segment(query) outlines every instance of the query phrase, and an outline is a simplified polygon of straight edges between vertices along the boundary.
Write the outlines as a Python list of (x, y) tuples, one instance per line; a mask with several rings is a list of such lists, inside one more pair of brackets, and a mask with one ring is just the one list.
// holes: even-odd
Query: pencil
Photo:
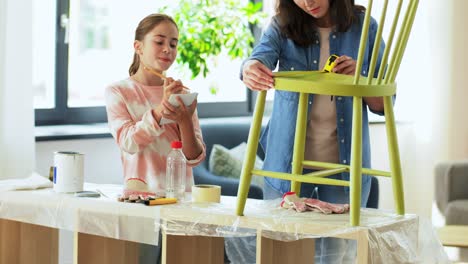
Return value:
[[(147, 70), (148, 71), (154, 75), (161, 78), (161, 79), (166, 80), (166, 76), (165, 76), (162, 74), (149, 67), (148, 67), (145, 65), (143, 65), (143, 69)], [(191, 89), (185, 86), (182, 87), (188, 91)]]

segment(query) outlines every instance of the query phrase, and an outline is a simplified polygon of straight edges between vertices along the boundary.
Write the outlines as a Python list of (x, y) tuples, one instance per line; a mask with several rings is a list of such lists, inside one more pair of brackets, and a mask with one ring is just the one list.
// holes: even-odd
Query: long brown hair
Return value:
[[(307, 46), (313, 43), (315, 40), (314, 34), (317, 27), (317, 20), (313, 17), (304, 11), (291, 0), (278, 0), (276, 8), (276, 14), (275, 16), (279, 24), (281, 32), (287, 37), (293, 40), (297, 44), (301, 46)], [(357, 19), (357, 13), (366, 11), (363, 6), (355, 5), (353, 0), (330, 0), (330, 5), (329, 10), (332, 22), (336, 27), (339, 32), (345, 32)]]
[[(135, 40), (142, 41), (147, 34), (154, 29), (154, 27), (165, 21), (168, 21), (174, 24), (178, 30), (177, 25), (173, 19), (173, 18), (167, 15), (163, 14), (151, 14), (146, 17), (140, 21), (135, 31)], [(129, 75), (131, 76), (136, 73), (138, 69), (140, 64), (140, 60), (139, 56), (135, 51), (133, 61), (129, 69)]]

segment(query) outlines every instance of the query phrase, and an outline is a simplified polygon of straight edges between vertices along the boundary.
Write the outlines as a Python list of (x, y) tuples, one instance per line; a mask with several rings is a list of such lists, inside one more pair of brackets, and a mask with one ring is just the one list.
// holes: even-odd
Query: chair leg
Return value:
[(262, 91), (258, 93), (256, 103), (255, 110), (251, 127), (249, 133), (246, 152), (240, 178), (240, 182), (237, 197), (237, 203), (236, 214), (242, 217), (244, 209), (250, 185), (252, 176), (252, 170), (253, 170), (261, 131), (262, 119), (264, 111), (266, 95), (266, 91)]
[(386, 122), (387, 136), (389, 155), (390, 166), (392, 178), (392, 183), (397, 215), (405, 215), (404, 194), (403, 187), (402, 172), (399, 151), (396, 129), (394, 114), (393, 110), (392, 99), (389, 95), (384, 98), (384, 107)]
[(353, 97), (353, 108), (352, 131), (351, 153), (350, 168), (350, 226), (358, 226), (360, 223), (361, 190), (362, 188), (362, 97)]
[[(300, 93), (299, 100), (297, 117), (296, 124), (295, 136), (294, 145), (292, 165), (292, 174), (303, 174), (303, 166), (305, 145), (306, 135), (307, 117), (308, 105), (307, 103), (308, 99), (308, 93)], [(295, 192), (300, 198), (300, 192), (301, 182), (295, 181), (291, 181), (291, 191)]]

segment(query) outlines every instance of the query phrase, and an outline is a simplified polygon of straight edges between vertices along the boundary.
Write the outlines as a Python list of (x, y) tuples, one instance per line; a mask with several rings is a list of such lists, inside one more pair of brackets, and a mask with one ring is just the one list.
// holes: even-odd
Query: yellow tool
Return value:
[(336, 66), (336, 64), (335, 60), (340, 57), (334, 54), (332, 54), (328, 59), (323, 69), (324, 72), (331, 72), (334, 67)]
[(177, 203), (177, 198), (155, 198), (157, 199), (148, 200), (144, 202), (146, 206), (147, 205), (151, 206), (154, 205), (161, 205), (168, 204)]

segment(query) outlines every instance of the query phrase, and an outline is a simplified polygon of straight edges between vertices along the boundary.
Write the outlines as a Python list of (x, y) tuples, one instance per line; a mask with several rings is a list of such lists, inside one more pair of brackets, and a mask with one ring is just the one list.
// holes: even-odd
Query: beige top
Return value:
[[(337, 135), (336, 112), (335, 100), (331, 100), (331, 95), (314, 95), (314, 100), (310, 110), (306, 133), (305, 160), (321, 161), (326, 162), (339, 162), (339, 155)], [(331, 31), (331, 28), (319, 28), (320, 38), (320, 54), (319, 69), (323, 68), (330, 54), (329, 45), (329, 35)]]

